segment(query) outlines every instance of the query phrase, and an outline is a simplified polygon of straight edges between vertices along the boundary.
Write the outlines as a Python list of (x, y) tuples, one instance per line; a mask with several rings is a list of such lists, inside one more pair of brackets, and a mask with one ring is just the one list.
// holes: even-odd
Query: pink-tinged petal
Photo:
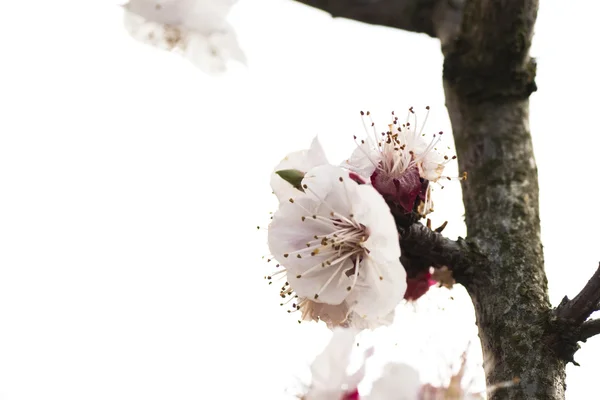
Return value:
[(436, 281), (431, 278), (432, 276), (430, 272), (424, 272), (419, 274), (413, 278), (407, 278), (407, 289), (404, 298), (410, 301), (416, 301), (421, 297), (428, 292), (429, 288), (437, 283)]
[(351, 391), (343, 394), (342, 400), (359, 400), (360, 398), (359, 394), (358, 389), (355, 389)]

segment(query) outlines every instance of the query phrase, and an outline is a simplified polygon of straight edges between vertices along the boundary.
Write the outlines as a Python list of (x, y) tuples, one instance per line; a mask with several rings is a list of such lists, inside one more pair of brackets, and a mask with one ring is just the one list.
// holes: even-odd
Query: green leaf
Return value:
[(289, 183), (295, 188), (303, 192), (304, 192), (301, 183), (304, 177), (305, 173), (301, 171), (293, 169), (289, 169), (285, 170), (281, 170), (274, 172), (278, 175), (284, 180)]

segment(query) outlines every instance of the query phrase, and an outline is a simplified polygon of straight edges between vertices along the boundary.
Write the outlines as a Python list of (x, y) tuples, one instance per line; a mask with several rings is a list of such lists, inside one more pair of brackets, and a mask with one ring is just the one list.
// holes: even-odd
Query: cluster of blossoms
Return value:
[(412, 107), (407, 120), (402, 124), (394, 115), (387, 131), (378, 133), (369, 113), (361, 113), (368, 137), (357, 140), (357, 148), (347, 160), (336, 166), (329, 162), (316, 137), (308, 149), (289, 154), (275, 168), (271, 178), (271, 186), (280, 203), (267, 230), (269, 247), (278, 271), (266, 278), (272, 283), (277, 277), (286, 278), (280, 292), (282, 305), (291, 303), (292, 310), (301, 313), (301, 320), (322, 321), (334, 331), (332, 340), (311, 366), (312, 381), (300, 398), (304, 400), (472, 400), (483, 399), (481, 394), (467, 393), (462, 384), (465, 362), (444, 388), (422, 383), (418, 372), (406, 364), (388, 363), (367, 396), (359, 393), (358, 387), (365, 375), (366, 362), (373, 350), (364, 351), (362, 365), (353, 374), (347, 372), (357, 333), (363, 329), (370, 329), (393, 323), (395, 307), (404, 299), (417, 300), (437, 281), (446, 285), (448, 270), (438, 266), (433, 275), (430, 270), (407, 271), (401, 262), (399, 226), (416, 221), (433, 211), (432, 184), (449, 177), (443, 176), (445, 165), (453, 159), (438, 151), (441, 132), (428, 139), (416, 122)]
[[(386, 364), (380, 377), (374, 381), (370, 393), (364, 396), (359, 393), (358, 386), (364, 378), (366, 370), (365, 362), (373, 353), (373, 348), (364, 352), (361, 366), (354, 373), (348, 373), (351, 354), (355, 346), (357, 331), (353, 329), (344, 329), (338, 328), (333, 331), (333, 335), (329, 343), (321, 354), (317, 356), (311, 366), (312, 381), (300, 399), (305, 400), (451, 400), (484, 400), (483, 394), (471, 390), (463, 384), (466, 368), (466, 357), (463, 358), (459, 371), (451, 377), (446, 385), (436, 386), (422, 382), (418, 371), (407, 364), (392, 362)], [(516, 383), (510, 382), (491, 387), (488, 391), (492, 391)]]
[[(271, 177), (271, 186), (280, 203), (269, 227), (268, 238), (270, 250), (279, 270), (268, 279), (285, 274), (286, 281), (281, 288), (280, 296), (285, 300), (282, 304), (292, 303), (292, 309), (301, 313), (303, 320), (322, 320), (331, 328), (337, 326), (369, 328), (390, 324), (394, 316), (394, 309), (402, 299), (415, 300), (425, 293), (435, 282), (428, 271), (409, 277), (400, 260), (400, 246), (396, 219), (406, 215), (423, 216), (432, 211), (431, 183), (442, 179), (445, 165), (453, 158), (443, 155), (437, 148), (441, 132), (428, 141), (422, 130), (417, 130), (416, 117), (412, 126), (409, 119), (401, 125), (394, 115), (387, 132), (378, 133), (368, 113), (361, 113), (368, 136), (359, 142), (350, 158), (338, 166), (329, 163), (317, 138), (314, 139), (309, 149), (291, 153), (277, 165)], [(367, 126), (367, 117), (372, 128), (372, 135)], [(409, 116), (414, 115), (411, 107)]]
[(179, 52), (203, 70), (209, 73), (219, 73), (225, 70), (227, 61), (230, 59), (245, 63), (245, 57), (238, 43), (234, 30), (226, 19), (229, 12), (236, 0), (130, 0), (125, 6), (125, 28), (136, 39), (165, 50)]
[(437, 281), (444, 285), (451, 285), (450, 270), (438, 265), (434, 272), (420, 267), (416, 271), (407, 271), (401, 261), (399, 227), (419, 220), (433, 210), (432, 184), (448, 178), (444, 173), (445, 165), (453, 159), (437, 151), (442, 131), (428, 139), (417, 126), (414, 111), (410, 107), (409, 117), (402, 125), (394, 115), (387, 131), (378, 133), (369, 113), (361, 113), (368, 137), (357, 140), (357, 148), (347, 160), (338, 165), (330, 164), (317, 138), (313, 140), (310, 148), (289, 154), (275, 168), (271, 178), (271, 186), (280, 203), (267, 230), (269, 247), (278, 270), (267, 278), (271, 284), (277, 277), (286, 278), (280, 290), (282, 305), (291, 303), (292, 310), (301, 313), (301, 320), (322, 321), (334, 332), (331, 342), (311, 365), (312, 382), (300, 396), (301, 400), (475, 400), (484, 398), (481, 393), (470, 393), (462, 384), (466, 363), (464, 357), (460, 369), (444, 387), (423, 383), (417, 370), (406, 364), (388, 363), (368, 394), (359, 393), (358, 385), (364, 380), (367, 359), (372, 355), (372, 349), (364, 351), (361, 366), (354, 373), (348, 373), (350, 357), (358, 331), (393, 323), (395, 307), (403, 300), (417, 300)]

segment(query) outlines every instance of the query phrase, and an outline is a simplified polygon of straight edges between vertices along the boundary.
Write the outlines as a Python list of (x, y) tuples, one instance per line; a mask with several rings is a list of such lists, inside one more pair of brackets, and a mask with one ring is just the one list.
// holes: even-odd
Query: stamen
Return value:
[[(419, 135), (421, 135), (424, 128), (426, 124), (429, 114), (430, 107), (428, 106), (426, 106), (426, 110), (427, 110), (424, 122), (423, 123), (419, 132)], [(416, 126), (416, 123), (415, 124)], [(415, 128), (416, 130), (416, 127)]]

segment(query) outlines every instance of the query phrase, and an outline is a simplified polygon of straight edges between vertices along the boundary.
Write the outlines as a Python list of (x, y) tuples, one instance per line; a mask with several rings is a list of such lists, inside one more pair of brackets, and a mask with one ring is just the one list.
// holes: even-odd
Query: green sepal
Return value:
[(301, 183), (304, 177), (305, 173), (301, 171), (294, 169), (288, 169), (284, 170), (274, 171), (278, 175), (284, 180), (289, 183), (295, 188), (303, 192), (304, 192)]

